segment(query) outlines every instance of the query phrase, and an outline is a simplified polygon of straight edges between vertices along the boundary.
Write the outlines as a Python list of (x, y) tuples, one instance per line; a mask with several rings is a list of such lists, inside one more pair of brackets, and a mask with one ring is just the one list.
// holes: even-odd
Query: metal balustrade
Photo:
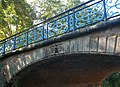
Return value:
[(13, 51), (15, 51), (19, 49), (20, 48), (28, 47), (31, 44), (35, 44), (41, 41), (48, 40), (46, 39), (57, 37), (57, 36), (65, 34), (71, 32), (75, 31), (82, 28), (87, 27), (100, 22), (103, 21), (110, 20), (108, 19), (114, 18), (120, 16), (120, 0), (90, 0), (66, 11), (60, 14), (42, 22), (38, 24), (31, 27), (30, 28), (23, 31), (12, 36), (1, 41), (0, 42), (0, 56), (4, 56), (4, 55)]

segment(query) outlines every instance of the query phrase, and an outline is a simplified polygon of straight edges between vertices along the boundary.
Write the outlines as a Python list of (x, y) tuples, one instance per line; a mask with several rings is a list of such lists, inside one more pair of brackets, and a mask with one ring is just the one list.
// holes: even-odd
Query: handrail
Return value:
[[(105, 21), (111, 18), (118, 16), (120, 16), (120, 11), (118, 11), (119, 8), (116, 6), (120, 6), (119, 0), (109, 1), (110, 0), (91, 0), (77, 6), (70, 9), (62, 13), (48, 19), (30, 27), (29, 28), (18, 33), (12, 36), (0, 41), (0, 56), (4, 56), (4, 55), (13, 51), (15, 51), (19, 49), (19, 48), (23, 48), (30, 45), (30, 44), (34, 44), (40, 41), (46, 40), (50, 38), (54, 37), (67, 33), (69, 33), (78, 29), (95, 24), (101, 21)], [(116, 8), (116, 11), (114, 12), (112, 12), (111, 8), (114, 8), (112, 7)], [(114, 2), (113, 6), (109, 6), (108, 3), (111, 3)]]
[(14, 36), (24, 32), (40, 24), (45, 23), (50, 20), (55, 18), (63, 14), (73, 10), (74, 9), (75, 9), (88, 3), (92, 1), (95, 1), (93, 0), (89, 0), (91, 1), (87, 1), (86, 3), (83, 3), (79, 5), (65, 11), (59, 14), (54, 16), (55, 17), (48, 18), (48, 19), (41, 22), (26, 29), (11, 36), (4, 39), (0, 41), (1, 42), (5, 40), (13, 37)]

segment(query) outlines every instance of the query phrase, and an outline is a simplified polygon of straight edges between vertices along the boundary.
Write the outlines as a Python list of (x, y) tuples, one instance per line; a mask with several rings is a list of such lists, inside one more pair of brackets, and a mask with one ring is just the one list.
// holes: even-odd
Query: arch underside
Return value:
[[(108, 75), (116, 71), (120, 70), (120, 58), (119, 56), (107, 55), (102, 55), (102, 54), (98, 56), (98, 54), (83, 54), (77, 53), (79, 54), (73, 54), (58, 56), (41, 61), (35, 63), (31, 65), (24, 69), (19, 73), (17, 75), (15, 78), (17, 78), (17, 80), (14, 80), (13, 83), (12, 87), (101, 87), (102, 80)], [(95, 86), (90, 86), (90, 85), (94, 85)]]

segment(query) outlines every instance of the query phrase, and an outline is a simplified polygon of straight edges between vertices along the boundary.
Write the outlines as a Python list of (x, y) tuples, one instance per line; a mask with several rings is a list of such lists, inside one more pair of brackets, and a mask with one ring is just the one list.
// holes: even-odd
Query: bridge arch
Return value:
[[(34, 87), (36, 86), (41, 87), (39, 86), (48, 87), (48, 86), (55, 87), (61, 87), (59, 86), (66, 87), (71, 87), (71, 85), (74, 85), (74, 87), (86, 87), (90, 85), (97, 85), (94, 87), (101, 87), (102, 83), (102, 81), (105, 77), (111, 73), (115, 72), (116, 70), (120, 70), (120, 66), (119, 62), (120, 62), (119, 56), (109, 55), (99, 54), (101, 55), (88, 53), (87, 54), (81, 53), (74, 53), (72, 54), (65, 54), (54, 56), (40, 60), (30, 64), (25, 67), (15, 75), (13, 77), (11, 81), (13, 86), (11, 87)], [(38, 80), (39, 78), (39, 82)], [(38, 84), (39, 83), (41, 84)]]

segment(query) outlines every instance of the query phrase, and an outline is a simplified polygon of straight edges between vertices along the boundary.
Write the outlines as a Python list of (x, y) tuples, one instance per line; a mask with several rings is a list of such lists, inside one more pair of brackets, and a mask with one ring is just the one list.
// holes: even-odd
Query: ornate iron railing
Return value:
[(0, 42), (0, 56), (2, 56), (8, 53), (18, 50), (20, 48), (28, 47), (31, 44), (35, 44), (41, 41), (43, 41), (53, 37), (56, 37), (60, 35), (74, 31), (78, 29), (80, 29), (84, 27), (87, 27), (102, 21), (106, 21), (106, 20), (120, 16), (120, 0), (90, 0), (90, 1), (80, 4), (80, 5), (66, 11), (60, 14), (49, 19), (31, 27), (30, 28), (23, 31), (12, 36), (1, 41)]

